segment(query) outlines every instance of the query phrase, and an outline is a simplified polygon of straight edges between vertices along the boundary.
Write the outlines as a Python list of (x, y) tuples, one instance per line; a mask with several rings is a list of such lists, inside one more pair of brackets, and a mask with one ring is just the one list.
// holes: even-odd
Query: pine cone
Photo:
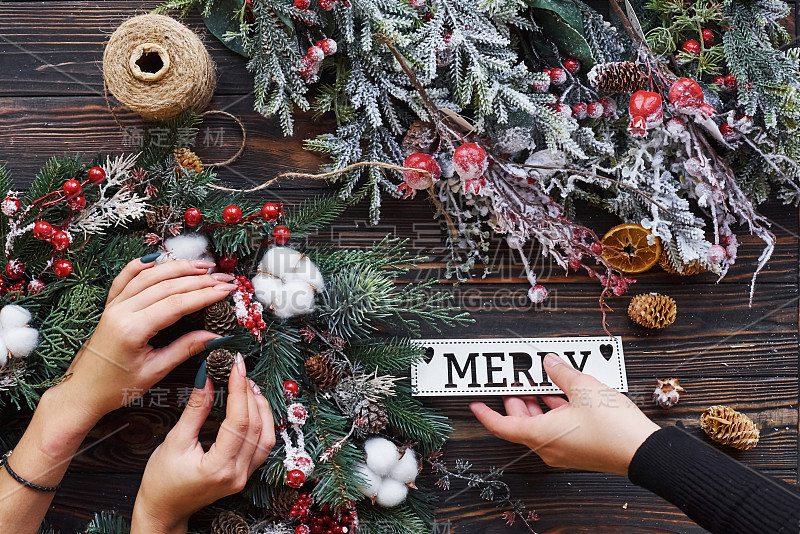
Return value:
[(389, 422), (388, 415), (385, 408), (382, 404), (370, 402), (361, 408), (356, 419), (360, 419), (364, 422), (360, 422), (358, 426), (366, 433), (371, 434), (376, 434), (385, 429)]
[(175, 151), (176, 164), (184, 169), (191, 170), (198, 174), (203, 171), (203, 164), (199, 157), (192, 151), (187, 148), (180, 148)]
[(166, 221), (172, 216), (172, 209), (167, 205), (159, 205), (157, 206), (153, 206), (151, 210), (146, 213), (145, 218), (147, 226), (151, 231), (158, 232), (162, 231)]
[(203, 319), (204, 327), (208, 331), (224, 336), (232, 334), (238, 326), (238, 322), (234, 308), (230, 302), (223, 300), (212, 304), (205, 308)]
[(707, 271), (698, 260), (694, 260), (689, 263), (682, 266), (684, 272), (679, 272), (674, 266), (667, 254), (662, 252), (659, 262), (659, 264), (663, 270), (674, 275), (687, 276), (691, 276)]
[(433, 147), (436, 139), (437, 133), (431, 123), (416, 120), (409, 126), (408, 130), (403, 139), (401, 145), (405, 153), (409, 154), (417, 152), (429, 153)]
[(212, 523), (211, 534), (249, 534), (249, 526), (246, 520), (238, 514), (228, 511), (223, 511), (216, 516)]
[(654, 294), (642, 294), (634, 296), (631, 301), (628, 310), (628, 314), (633, 321), (648, 328), (657, 329), (665, 328), (675, 322), (677, 312), (677, 307), (675, 301), (671, 298), (667, 296), (653, 293)]
[(710, 438), (719, 443), (743, 450), (750, 450), (757, 445), (760, 433), (754, 422), (747, 416), (727, 406), (716, 405), (708, 408), (701, 416), (701, 427)]
[(297, 490), (290, 488), (285, 488), (279, 490), (273, 494), (269, 504), (271, 513), (276, 517), (282, 519), (289, 519), (289, 515), (293, 506), (298, 499), (299, 493)]
[(632, 61), (625, 62), (599, 63), (593, 67), (587, 76), (592, 86), (599, 92), (612, 93), (632, 93), (644, 88), (649, 79), (647, 73), (641, 69)]
[(339, 373), (334, 367), (329, 357), (323, 353), (307, 357), (305, 364), (306, 373), (310, 379), (320, 390), (325, 391), (333, 389), (339, 383), (340, 379)]
[(218, 385), (222, 385), (227, 384), (231, 370), (235, 361), (235, 355), (231, 352), (225, 349), (216, 349), (210, 353), (206, 360), (206, 370), (207, 376), (211, 378), (214, 383)]

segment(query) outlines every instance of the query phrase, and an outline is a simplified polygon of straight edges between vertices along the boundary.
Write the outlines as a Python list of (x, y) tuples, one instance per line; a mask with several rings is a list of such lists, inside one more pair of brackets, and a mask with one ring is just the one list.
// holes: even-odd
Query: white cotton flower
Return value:
[(31, 315), (29, 311), (22, 307), (17, 305), (6, 305), (0, 311), (0, 327), (7, 329), (26, 326), (31, 321)]
[(385, 478), (381, 484), (378, 491), (376, 502), (379, 506), (386, 507), (394, 507), (402, 503), (406, 499), (409, 488), (401, 482), (390, 478)]
[(209, 243), (208, 239), (203, 235), (194, 233), (176, 236), (168, 239), (164, 242), (164, 247), (167, 253), (160, 256), (157, 263), (162, 263), (175, 260), (197, 260), (210, 258)]
[(17, 305), (7, 305), (0, 310), (0, 365), (6, 365), (9, 355), (20, 358), (25, 358), (33, 352), (38, 344), (39, 335), (37, 330), (28, 326), (32, 316), (29, 311)]
[(279, 278), (281, 277), (282, 273), (294, 271), (294, 270), (304, 257), (301, 253), (288, 247), (279, 247), (275, 246), (267, 250), (259, 264), (260, 270), (266, 273), (269, 273)]
[(359, 491), (364, 495), (374, 501), (378, 494), (382, 479), (371, 470), (369, 468), (366, 464), (360, 462), (354, 466), (357, 473), (360, 474), (364, 481), (364, 485), (359, 487)]
[(417, 477), (418, 473), (418, 464), (416, 454), (413, 449), (407, 449), (403, 456), (394, 468), (390, 471), (389, 477), (406, 485), (413, 484)]
[(275, 299), (269, 307), (279, 318), (284, 319), (304, 315), (309, 313), (314, 310), (315, 296), (315, 292), (313, 287), (306, 282), (298, 281), (291, 281), (283, 284)]
[(394, 443), (384, 438), (373, 438), (365, 442), (364, 447), (367, 466), (375, 473), (381, 476), (388, 476), (391, 471), (396, 467), (400, 459), (398, 450)]
[(8, 360), (8, 350), (1, 336), (0, 339), (0, 367), (5, 366)]
[(268, 274), (258, 274), (251, 279), (254, 291), (254, 295), (257, 300), (267, 305), (270, 304), (276, 300), (284, 284), (282, 280)]
[(259, 263), (259, 274), (252, 279), (256, 299), (281, 319), (286, 319), (310, 313), (314, 309), (316, 292), (325, 288), (324, 279), (316, 265), (305, 255), (288, 247), (271, 247), (264, 255)]

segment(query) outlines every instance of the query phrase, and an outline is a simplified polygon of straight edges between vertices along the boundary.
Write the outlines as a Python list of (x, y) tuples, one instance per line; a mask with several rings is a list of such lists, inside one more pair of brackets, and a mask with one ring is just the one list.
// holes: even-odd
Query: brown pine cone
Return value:
[(699, 261), (694, 260), (687, 264), (682, 265), (682, 272), (678, 271), (666, 253), (662, 252), (659, 262), (659, 264), (663, 270), (673, 275), (688, 276), (692, 276), (706, 271)]
[(162, 231), (166, 222), (172, 215), (172, 209), (167, 205), (159, 205), (157, 206), (153, 206), (151, 210), (146, 213), (145, 218), (147, 226), (151, 231), (158, 232)]
[(214, 383), (218, 385), (224, 385), (228, 383), (230, 373), (235, 361), (235, 355), (231, 352), (225, 349), (216, 349), (210, 353), (206, 360), (206, 375), (211, 378)]
[(293, 506), (298, 499), (299, 493), (297, 490), (290, 488), (285, 488), (276, 491), (270, 500), (270, 512), (276, 517), (282, 519), (289, 519), (289, 515)]
[(339, 383), (340, 379), (339, 373), (334, 367), (329, 357), (324, 354), (317, 354), (308, 357), (305, 362), (305, 367), (306, 373), (310, 379), (320, 390), (325, 391), (331, 390)]
[(357, 415), (358, 425), (366, 434), (376, 434), (385, 429), (389, 422), (388, 415), (385, 408), (382, 404), (370, 402), (362, 407)]
[(232, 304), (226, 300), (222, 300), (212, 304), (205, 308), (203, 319), (204, 328), (209, 331), (224, 336), (232, 334), (238, 328), (238, 322), (234, 308)]
[(249, 526), (246, 520), (238, 514), (228, 511), (223, 511), (214, 518), (211, 529), (211, 534), (249, 534)]
[(649, 79), (647, 73), (643, 70), (635, 63), (631, 61), (623, 62), (599, 63), (593, 67), (587, 76), (591, 84), (597, 91), (607, 93), (632, 93), (644, 88)]
[(175, 151), (175, 159), (177, 165), (185, 169), (194, 171), (196, 174), (200, 174), (203, 170), (203, 164), (199, 157), (192, 151), (187, 148), (180, 148)]
[(756, 446), (760, 437), (760, 433), (754, 422), (746, 415), (726, 406), (716, 405), (708, 408), (701, 416), (701, 427), (710, 438), (719, 443), (743, 450), (750, 450)]
[(401, 145), (405, 153), (409, 154), (417, 152), (430, 153), (436, 140), (437, 134), (436, 130), (431, 123), (415, 120), (409, 127), (401, 143)]
[(642, 294), (634, 296), (631, 301), (628, 310), (628, 314), (633, 321), (648, 328), (657, 329), (664, 328), (674, 323), (677, 313), (677, 307), (675, 301), (666, 295), (655, 294)]

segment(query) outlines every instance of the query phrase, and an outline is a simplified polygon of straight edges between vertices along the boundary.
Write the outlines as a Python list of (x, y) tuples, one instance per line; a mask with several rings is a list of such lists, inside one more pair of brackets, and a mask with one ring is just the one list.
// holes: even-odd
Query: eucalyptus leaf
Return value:
[(243, 56), (248, 57), (244, 49), (241, 39), (237, 38), (229, 40), (225, 40), (225, 35), (230, 32), (238, 32), (240, 29), (240, 24), (236, 17), (242, 10), (244, 5), (244, 0), (215, 0), (212, 4), (207, 14), (202, 14), (203, 21), (210, 32), (216, 37), (227, 47), (233, 51)]
[(591, 68), (596, 62), (589, 45), (584, 36), (583, 21), (579, 5), (572, 0), (527, 0), (528, 5), (532, 6), (534, 19), (541, 27), (545, 36), (556, 44), (561, 51), (568, 52), (569, 56), (579, 60), (585, 69)]

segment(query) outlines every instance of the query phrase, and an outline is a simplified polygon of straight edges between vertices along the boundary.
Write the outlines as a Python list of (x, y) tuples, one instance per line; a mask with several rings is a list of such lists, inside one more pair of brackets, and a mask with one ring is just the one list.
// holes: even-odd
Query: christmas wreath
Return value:
[[(331, 156), (325, 171), (345, 171), (332, 178), (341, 183), (340, 199), (369, 195), (372, 220), (378, 222), (382, 195), (409, 197), (426, 190), (448, 230), (449, 275), (465, 280), (475, 266), (491, 265), (488, 250), (491, 235), (503, 235), (526, 266), (532, 302), (541, 302), (548, 295), (531, 268), (525, 243), (537, 241), (541, 252), (569, 271), (583, 271), (603, 284), (602, 296), (623, 294), (635, 275), (660, 262), (667, 271), (686, 275), (709, 270), (722, 278), (736, 259), (740, 232), (750, 232), (765, 242), (752, 281), (768, 260), (776, 243), (768, 221), (755, 207), (772, 195), (796, 205), (800, 199), (800, 146), (797, 127), (800, 117), (798, 57), (781, 22), (790, 12), (784, 1), (723, 0), (619, 2), (611, 0), (608, 20), (579, 0), (403, 0), (170, 0), (161, 9), (200, 7), (207, 27), (233, 49), (246, 56), (255, 79), (256, 111), (279, 120), (285, 133), (291, 136), (295, 110), (332, 115), (337, 130), (306, 141), (306, 148)], [(617, 215), (628, 224), (607, 239), (574, 222), (581, 199)], [(406, 167), (404, 171), (381, 168), (380, 163)]]

